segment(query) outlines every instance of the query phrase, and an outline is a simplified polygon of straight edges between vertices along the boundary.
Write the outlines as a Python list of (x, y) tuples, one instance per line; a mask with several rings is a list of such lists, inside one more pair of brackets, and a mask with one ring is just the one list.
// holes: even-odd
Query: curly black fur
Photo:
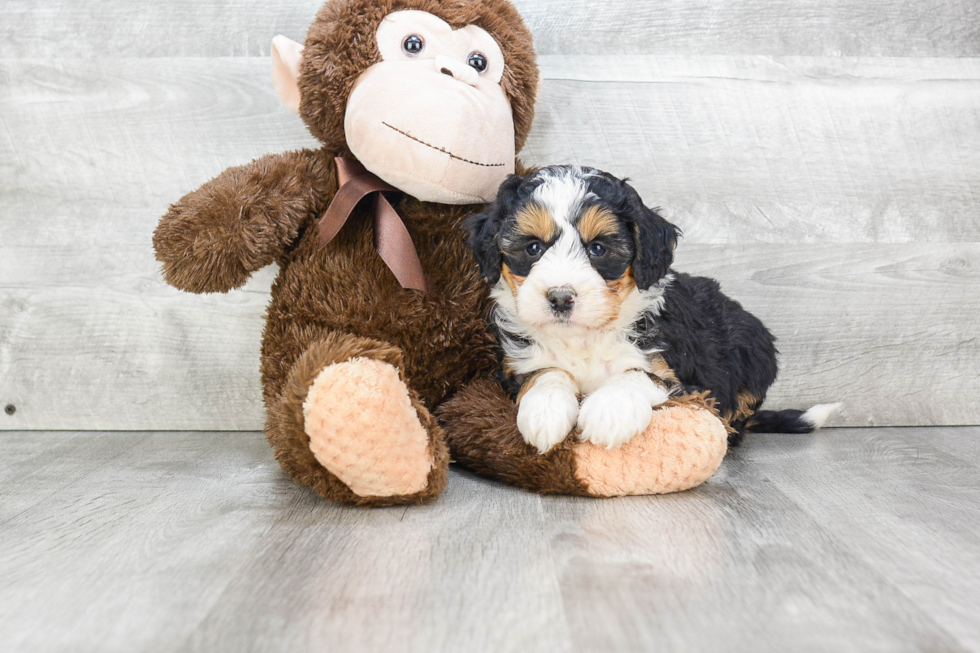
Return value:
[(729, 441), (734, 445), (741, 440), (749, 420), (746, 411), (756, 412), (777, 375), (777, 352), (775, 338), (760, 320), (747, 311), (738, 303), (723, 294), (717, 280), (675, 272), (675, 278), (666, 290), (664, 306), (658, 316), (647, 315), (637, 326), (640, 347), (658, 349), (686, 392), (709, 391), (722, 415), (727, 417), (735, 432)]

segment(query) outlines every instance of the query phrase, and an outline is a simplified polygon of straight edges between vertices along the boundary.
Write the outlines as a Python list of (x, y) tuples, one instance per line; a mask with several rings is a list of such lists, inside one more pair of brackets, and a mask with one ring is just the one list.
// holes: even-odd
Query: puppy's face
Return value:
[(469, 219), (465, 225), (482, 273), (491, 283), (505, 284), (513, 298), (512, 307), (521, 323), (539, 328), (556, 324), (598, 329), (615, 322), (634, 299), (668, 272), (679, 231), (641, 203), (635, 191), (626, 182), (594, 169), (571, 166), (547, 167), (525, 177), (512, 176), (501, 186), (495, 203), (483, 213)]
[(636, 249), (627, 226), (607, 207), (598, 202), (586, 204), (582, 185), (574, 183), (573, 178), (551, 178), (541, 185), (536, 193), (502, 224), (498, 239), (501, 258), (500, 273), (514, 297), (518, 316), (523, 323), (540, 327), (552, 323), (568, 324), (589, 328), (602, 327), (618, 317), (621, 305), (636, 288), (631, 269)]

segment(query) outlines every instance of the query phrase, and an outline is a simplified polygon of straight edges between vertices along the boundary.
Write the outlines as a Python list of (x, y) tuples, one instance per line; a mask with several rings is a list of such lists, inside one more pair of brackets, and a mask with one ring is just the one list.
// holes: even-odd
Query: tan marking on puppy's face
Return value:
[(613, 213), (599, 205), (592, 205), (585, 209), (576, 224), (576, 228), (580, 235), (583, 242), (588, 243), (601, 236), (612, 236), (618, 234), (620, 226), (619, 221)]
[(635, 279), (633, 275), (632, 268), (627, 268), (623, 275), (617, 279), (607, 281), (607, 287), (616, 294), (617, 300), (621, 304), (626, 298), (636, 287)]
[(623, 304), (629, 296), (636, 288), (635, 279), (632, 272), (632, 268), (627, 268), (623, 275), (619, 278), (606, 281), (607, 291), (607, 299), (605, 319), (602, 326), (608, 325), (614, 321), (619, 317)]
[(501, 275), (507, 284), (515, 298), (521, 286), (527, 278), (520, 276), (514, 274), (506, 263), (503, 263), (501, 269)]
[(551, 243), (558, 235), (559, 229), (553, 217), (548, 210), (536, 203), (530, 203), (518, 211), (515, 217), (516, 221), (515, 231), (521, 235), (533, 237), (544, 243)]

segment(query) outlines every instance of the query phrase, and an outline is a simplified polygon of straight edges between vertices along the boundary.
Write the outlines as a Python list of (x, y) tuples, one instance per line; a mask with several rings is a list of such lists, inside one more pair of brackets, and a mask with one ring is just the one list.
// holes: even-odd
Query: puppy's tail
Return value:
[(807, 411), (795, 410), (769, 411), (763, 410), (756, 412), (748, 421), (746, 428), (747, 432), (764, 433), (776, 433), (799, 434), (810, 433), (822, 427), (833, 413), (841, 407), (841, 403), (815, 405)]

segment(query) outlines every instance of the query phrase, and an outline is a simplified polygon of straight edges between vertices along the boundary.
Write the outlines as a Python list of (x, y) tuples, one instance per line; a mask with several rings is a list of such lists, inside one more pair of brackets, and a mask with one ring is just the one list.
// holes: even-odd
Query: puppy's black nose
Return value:
[(559, 315), (566, 315), (573, 309), (575, 300), (575, 292), (570, 288), (566, 286), (549, 289), (546, 295), (547, 299), (555, 313)]

